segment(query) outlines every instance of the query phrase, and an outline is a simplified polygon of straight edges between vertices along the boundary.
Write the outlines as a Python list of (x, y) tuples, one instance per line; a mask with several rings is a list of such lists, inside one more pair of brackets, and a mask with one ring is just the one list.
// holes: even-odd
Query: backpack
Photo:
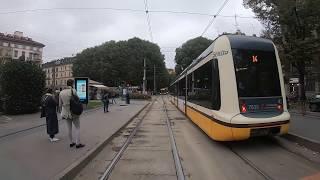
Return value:
[(71, 89), (71, 95), (72, 93), (70, 100), (70, 109), (71, 113), (77, 115), (81, 115), (83, 111), (83, 108), (82, 103), (81, 103), (79, 98), (77, 98), (79, 97), (73, 94), (73, 89)]
[(45, 110), (49, 96), (48, 95), (44, 95), (41, 99), (40, 106), (41, 104), (41, 109), (40, 118), (46, 117), (46, 110)]

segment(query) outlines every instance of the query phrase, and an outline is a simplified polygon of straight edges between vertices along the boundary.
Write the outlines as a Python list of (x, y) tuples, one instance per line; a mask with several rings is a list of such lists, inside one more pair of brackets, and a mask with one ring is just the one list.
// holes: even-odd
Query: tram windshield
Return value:
[(233, 56), (236, 76), (238, 92), (238, 97), (266, 97), (281, 96), (281, 91), (276, 57), (274, 52), (268, 51), (245, 50), (239, 49), (232, 49)]

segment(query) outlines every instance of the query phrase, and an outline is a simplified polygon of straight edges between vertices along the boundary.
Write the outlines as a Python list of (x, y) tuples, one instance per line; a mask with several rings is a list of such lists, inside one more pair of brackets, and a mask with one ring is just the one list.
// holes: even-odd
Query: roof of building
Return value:
[(45, 68), (53, 67), (61, 65), (72, 64), (74, 62), (75, 58), (73, 57), (67, 57), (60, 59), (51, 61), (43, 64), (42, 63), (42, 67)]
[(41, 43), (35, 41), (28, 37), (21, 37), (16, 35), (10, 34), (8, 34), (0, 33), (0, 40), (8, 41), (18, 43), (24, 44), (31, 45), (38, 47), (44, 47), (45, 45)]

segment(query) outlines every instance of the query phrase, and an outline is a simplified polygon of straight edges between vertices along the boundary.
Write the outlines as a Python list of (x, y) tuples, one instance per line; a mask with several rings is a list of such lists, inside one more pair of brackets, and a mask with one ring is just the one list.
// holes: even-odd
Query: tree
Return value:
[(37, 111), (39, 107), (40, 103), (41, 96), (43, 95), (45, 84), (45, 75), (41, 68), (36, 65), (30, 63), (17, 61), (12, 61), (4, 64), (1, 70), (0, 81), (2, 92), (3, 97), (4, 95), (4, 109), (5, 113), (12, 114), (19, 114), (32, 113)]
[(296, 1), (288, 0), (244, 0), (245, 6), (250, 7), (264, 25), (266, 30), (263, 32), (264, 36), (271, 38), (275, 42), (279, 49), (283, 59), (285, 60), (285, 64), (292, 65), (298, 71), (301, 87), (301, 99), (305, 99), (305, 83), (304, 81), (306, 73), (306, 65), (310, 64), (315, 60), (314, 58), (316, 51), (319, 51), (320, 47), (318, 35), (320, 31), (319, 26), (320, 28), (320, 4), (318, 0), (294, 0)]
[(181, 73), (183, 70), (184, 69), (190, 65), (194, 59), (195, 59), (206, 49), (211, 45), (213, 41), (203, 37), (196, 37), (198, 38), (191, 39), (182, 44), (182, 46), (176, 49), (175, 62), (176, 62), (175, 71), (177, 75)]
[[(102, 82), (108, 86), (119, 86), (123, 82), (138, 86), (142, 84), (143, 72), (143, 59), (146, 58), (147, 70), (147, 77), (153, 77), (153, 68), (155, 64), (158, 79), (157, 77), (157, 89), (167, 86), (169, 82), (163, 80), (167, 78), (168, 74), (165, 67), (164, 56), (161, 54), (159, 46), (153, 43), (137, 38), (133, 38), (126, 41), (109, 41), (101, 45), (86, 49), (76, 56), (76, 60), (73, 67), (74, 76), (85, 76), (91, 79)], [(149, 89), (153, 89), (153, 78), (147, 84)]]

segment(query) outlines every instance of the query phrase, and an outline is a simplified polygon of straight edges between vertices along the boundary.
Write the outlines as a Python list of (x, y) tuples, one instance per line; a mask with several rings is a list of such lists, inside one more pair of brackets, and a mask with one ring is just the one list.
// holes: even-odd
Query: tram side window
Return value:
[[(188, 101), (207, 108), (216, 110), (220, 109), (220, 90), (219, 73), (217, 64), (217, 60), (211, 60), (195, 71), (193, 73), (193, 79), (192, 79), (192, 75), (191, 73), (189, 78), (192, 80), (188, 81)], [(189, 86), (190, 81), (191, 82), (191, 86)]]
[(170, 95), (177, 96), (177, 92), (176, 87), (178, 85), (174, 84), (173, 85), (169, 87), (169, 91)]
[(185, 83), (185, 78), (181, 79), (178, 83), (178, 96), (179, 98), (184, 100), (185, 98), (185, 94), (186, 90), (185, 87), (186, 81)]

